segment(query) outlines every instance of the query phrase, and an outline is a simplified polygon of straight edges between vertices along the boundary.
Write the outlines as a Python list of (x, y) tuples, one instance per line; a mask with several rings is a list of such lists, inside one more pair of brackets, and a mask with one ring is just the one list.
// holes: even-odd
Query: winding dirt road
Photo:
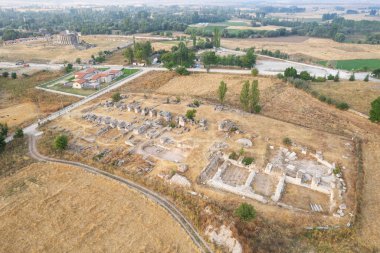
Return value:
[(156, 203), (165, 209), (184, 229), (188, 234), (193, 241), (195, 245), (199, 248), (201, 252), (212, 253), (213, 251), (201, 236), (186, 218), (175, 206), (163, 197), (154, 192), (131, 181), (93, 167), (77, 162), (63, 160), (47, 157), (39, 153), (37, 148), (36, 141), (36, 137), (33, 135), (29, 135), (29, 151), (31, 156), (35, 159), (42, 162), (46, 162), (59, 163), (74, 166), (84, 170), (84, 171), (98, 175), (103, 176), (109, 179), (114, 180), (129, 187), (130, 188), (142, 194)]

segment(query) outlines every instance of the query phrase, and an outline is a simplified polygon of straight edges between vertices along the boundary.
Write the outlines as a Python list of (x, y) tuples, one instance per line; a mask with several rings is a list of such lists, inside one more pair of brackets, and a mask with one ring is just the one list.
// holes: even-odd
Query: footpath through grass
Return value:
[(346, 60), (328, 61), (320, 61), (319, 64), (320, 64), (327, 67), (333, 67), (333, 68), (345, 70), (350, 71), (370, 71), (380, 67), (380, 59), (354, 59), (350, 60)]

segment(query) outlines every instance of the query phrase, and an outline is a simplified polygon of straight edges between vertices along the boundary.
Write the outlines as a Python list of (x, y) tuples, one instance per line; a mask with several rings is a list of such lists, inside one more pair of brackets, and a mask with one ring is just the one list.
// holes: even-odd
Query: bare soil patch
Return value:
[(314, 38), (310, 38), (299, 36), (289, 36), (291, 37), (248, 39), (222, 39), (221, 42), (224, 47), (232, 49), (238, 48), (246, 48), (255, 47), (257, 50), (266, 49), (274, 51), (279, 50), (292, 56), (301, 54), (313, 59), (328, 60), (364, 59), (369, 59), (380, 58), (380, 45), (353, 44), (339, 43), (329, 39)]
[(111, 250), (133, 252), (198, 252), (191, 240), (181, 227), (172, 218), (168, 213), (149, 200), (124, 186), (105, 178), (84, 172), (77, 168), (62, 165), (48, 164), (34, 164), (11, 177), (0, 179), (0, 214), (2, 218), (0, 237), (0, 251), (5, 252), (40, 251), (49, 252), (71, 251), (88, 252)]

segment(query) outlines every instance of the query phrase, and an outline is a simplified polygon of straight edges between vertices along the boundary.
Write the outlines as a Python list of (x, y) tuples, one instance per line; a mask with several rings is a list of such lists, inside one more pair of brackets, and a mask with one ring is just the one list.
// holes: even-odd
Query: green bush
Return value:
[(338, 166), (334, 168), (333, 171), (334, 175), (340, 174), (341, 172), (341, 168)]
[(353, 72), (349, 78), (349, 81), (355, 81), (355, 75)]
[(319, 96), (319, 93), (318, 92), (313, 90), (311, 93), (312, 96), (316, 98), (320, 97)]
[(334, 75), (330, 74), (329, 74), (327, 78), (327, 80), (334, 80)]
[(255, 218), (256, 216), (256, 211), (253, 206), (247, 203), (242, 203), (235, 211), (235, 216), (239, 217), (240, 220), (245, 221), (249, 221)]
[(118, 91), (116, 94), (115, 92), (112, 96), (113, 103), (114, 102), (119, 102), (122, 98), (121, 99), (121, 95)]
[(176, 73), (177, 73), (181, 75), (188, 76), (186, 75), (190, 75), (190, 73), (186, 68), (182, 66), (179, 66), (175, 69)]
[(17, 128), (14, 135), (14, 138), (22, 138), (24, 136), (23, 129), (19, 128)]
[(373, 122), (380, 122), (380, 97), (379, 97), (371, 103), (370, 117), (369, 119)]
[(369, 80), (369, 75), (366, 75), (364, 79), (365, 82), (368, 82)]
[(327, 99), (325, 95), (321, 95), (317, 98), (322, 102), (326, 102)]
[(277, 78), (283, 80), (284, 79), (284, 75), (282, 73), (278, 73), (280, 74), (277, 74)]
[(259, 105), (255, 105), (253, 109), (255, 111), (253, 112), (257, 114), (261, 112), (262, 107)]
[(189, 120), (194, 120), (196, 114), (196, 110), (194, 109), (190, 110), (189, 109), (186, 113), (186, 118), (191, 119)]
[(193, 103), (196, 107), (199, 107), (200, 105), (200, 101), (196, 100), (194, 100)]
[(257, 68), (253, 68), (251, 71), (252, 76), (256, 77), (259, 73), (258, 69)]
[(247, 166), (251, 165), (254, 161), (254, 158), (250, 157), (244, 157), (242, 161), (242, 165), (243, 164)]
[(14, 72), (11, 73), (11, 78), (13, 79), (17, 79), (17, 74)]
[(347, 103), (343, 102), (340, 102), (336, 104), (336, 108), (337, 108), (341, 110), (348, 110), (349, 109), (349, 105)]
[(283, 144), (288, 146), (292, 145), (292, 141), (289, 137), (285, 137), (283, 140)]
[(57, 136), (54, 140), (54, 146), (56, 150), (61, 151), (66, 149), (68, 145), (68, 137), (65, 135), (61, 135)]

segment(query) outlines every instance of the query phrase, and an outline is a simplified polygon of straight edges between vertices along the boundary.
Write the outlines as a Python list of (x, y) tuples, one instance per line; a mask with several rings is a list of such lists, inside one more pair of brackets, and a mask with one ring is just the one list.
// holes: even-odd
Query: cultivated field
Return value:
[(21, 60), (43, 63), (63, 63), (64, 61), (73, 62), (78, 58), (80, 58), (84, 61), (89, 60), (92, 55), (97, 55), (99, 51), (103, 51), (107, 50), (112, 51), (119, 47), (125, 46), (130, 41), (126, 40), (123, 41), (111, 39), (105, 39), (101, 37), (93, 36), (82, 36), (81, 39), (89, 43), (98, 45), (96, 47), (84, 50), (79, 50), (72, 46), (54, 45), (47, 41), (43, 42), (42, 41), (38, 42), (22, 43), (14, 45), (4, 46), (0, 47), (0, 61), (12, 61)]
[(14, 175), (0, 180), (0, 215), (2, 219), (0, 234), (0, 251), (7, 252), (41, 251), (48, 252), (74, 251), (79, 252), (115, 251), (136, 252), (198, 252), (191, 240), (182, 228), (172, 218), (168, 213), (158, 206), (130, 189), (110, 180), (84, 172), (77, 168), (61, 165), (36, 163), (26, 168)]
[(279, 50), (290, 55), (294, 58), (303, 58), (306, 60), (310, 59), (315, 61), (320, 60), (336, 60), (359, 59), (373, 59), (380, 58), (380, 45), (351, 44), (345, 43), (339, 43), (329, 39), (312, 38), (297, 36), (292, 36), (290, 37), (269, 38), (251, 39), (222, 39), (221, 42), (222, 46), (227, 48), (234, 49), (238, 47), (241, 48), (247, 48), (254, 47), (259, 50), (264, 49), (273, 50), (271, 51)]

